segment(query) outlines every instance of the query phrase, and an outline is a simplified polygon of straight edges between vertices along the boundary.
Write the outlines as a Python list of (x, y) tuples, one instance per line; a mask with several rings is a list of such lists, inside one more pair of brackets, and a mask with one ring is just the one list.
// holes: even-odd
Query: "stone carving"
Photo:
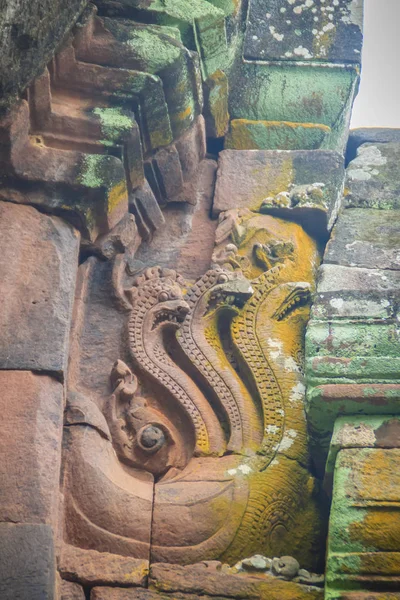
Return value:
[[(131, 482), (129, 505), (151, 510), (151, 560), (161, 562), (189, 563), (220, 558), (231, 564), (256, 552), (272, 555), (286, 555), (289, 550), (309, 568), (315, 567), (315, 547), (319, 543), (320, 529), (315, 483), (307, 468), (308, 455), (303, 407), (302, 341), (310, 304), (314, 271), (318, 263), (317, 245), (299, 225), (245, 209), (222, 212), (216, 234), (214, 265), (194, 283), (186, 281), (173, 269), (150, 267), (131, 275), (129, 264), (121, 254), (115, 261), (112, 280), (118, 305), (126, 314), (125, 336), (126, 352), (112, 367), (110, 379), (111, 389), (102, 409), (108, 427), (100, 426), (101, 436), (92, 432), (92, 443), (108, 456), (106, 469), (103, 455), (99, 480), (108, 493), (111, 510), (106, 517), (98, 497), (91, 505), (76, 482), (82, 479), (87, 465), (78, 455), (89, 451), (88, 440), (71, 431), (75, 455), (74, 478), (66, 477), (72, 498), (67, 501), (69, 519), (67, 541), (84, 547), (143, 557), (149, 541), (136, 520), (125, 531), (122, 522), (122, 495), (112, 473), (114, 469)], [(104, 530), (101, 537), (89, 533), (100, 526)], [(99, 418), (92, 419), (93, 426), (99, 433)]]
[(216, 402), (220, 403), (229, 423), (229, 440), (226, 451), (239, 452), (250, 445), (253, 438), (257, 436), (257, 416), (254, 405), (244, 385), (240, 383), (234, 373), (225, 353), (219, 330), (223, 319), (225, 328), (251, 295), (253, 291), (249, 283), (241, 273), (234, 273), (218, 268), (210, 270), (192, 286), (187, 295), (187, 300), (191, 310), (181, 329), (178, 333), (178, 339), (183, 350), (198, 373), (204, 380)]

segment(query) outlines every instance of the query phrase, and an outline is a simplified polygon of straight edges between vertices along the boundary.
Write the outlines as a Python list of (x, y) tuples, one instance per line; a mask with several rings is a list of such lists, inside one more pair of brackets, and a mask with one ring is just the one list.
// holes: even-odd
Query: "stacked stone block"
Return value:
[(399, 507), (400, 487), (396, 474), (400, 441), (397, 416), (400, 412), (399, 305), (400, 259), (398, 244), (400, 238), (398, 198), (397, 191), (399, 181), (397, 156), (399, 145), (390, 141), (386, 143), (365, 143), (358, 148), (357, 157), (348, 165), (344, 194), (344, 207), (333, 230), (320, 271), (320, 279), (306, 338), (307, 407), (311, 434), (317, 459), (317, 468), (323, 473), (325, 459), (330, 445), (326, 474), (326, 488), (333, 493), (328, 550), (326, 599), (365, 598), (359, 590), (372, 590), (368, 598), (374, 599), (398, 589), (398, 559), (400, 547), (396, 533), (400, 519)]

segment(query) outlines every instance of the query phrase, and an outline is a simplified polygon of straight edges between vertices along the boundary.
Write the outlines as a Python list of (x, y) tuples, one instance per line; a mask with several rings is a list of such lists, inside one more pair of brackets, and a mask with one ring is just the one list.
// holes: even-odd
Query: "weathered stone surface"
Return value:
[(60, 594), (61, 597), (60, 600), (85, 600), (85, 594), (83, 588), (78, 584), (70, 581), (62, 580), (60, 586), (61, 587)]
[(347, 161), (351, 161), (355, 158), (359, 147), (364, 144), (369, 144), (400, 143), (400, 129), (384, 128), (358, 128), (356, 129), (350, 130), (349, 135), (346, 154)]
[(205, 81), (205, 108), (204, 112), (206, 120), (207, 136), (219, 138), (225, 135), (229, 125), (229, 109), (228, 105), (229, 95), (229, 85), (227, 75), (220, 70), (218, 70)]
[(196, 186), (194, 192), (194, 201), (192, 206), (178, 206), (170, 205), (165, 210), (166, 225), (155, 232), (151, 242), (142, 244), (135, 256), (139, 268), (141, 262), (143, 266), (147, 264), (155, 264), (163, 266), (173, 266), (184, 276), (190, 279), (195, 279), (204, 273), (211, 264), (215, 233), (218, 223), (209, 218), (215, 182), (216, 164), (213, 160), (204, 160), (200, 166)]
[(311, 312), (312, 320), (343, 319), (356, 319), (360, 320), (373, 319), (389, 320), (396, 317), (399, 297), (400, 273), (396, 271), (349, 267), (340, 265), (324, 264), (319, 269), (318, 291)]
[[(227, 49), (227, 44), (225, 28), (225, 14), (230, 14), (235, 10), (236, 4), (222, 2), (212, 3), (202, 0), (182, 0), (178, 3), (172, 2), (163, 5), (153, 2), (140, 3), (140, 7), (143, 12), (146, 22), (161, 23), (179, 28), (183, 38), (193, 50), (197, 50), (202, 59), (202, 67), (206, 73), (213, 73), (220, 64), (223, 59)], [(108, 0), (100, 0), (96, 2), (103, 11), (109, 11), (112, 15), (116, 13), (122, 16), (129, 15), (131, 5), (123, 0), (112, 2)], [(226, 11), (221, 10), (222, 6)]]
[(361, 59), (363, 12), (363, 4), (351, 0), (342, 0), (326, 7), (325, 3), (307, 2), (300, 4), (289, 2), (282, 3), (271, 0), (250, 0), (245, 40), (244, 55), (247, 60), (273, 60), (347, 62), (359, 63)]
[(183, 190), (183, 177), (181, 165), (178, 152), (175, 146), (173, 145), (165, 149), (163, 149), (157, 152), (152, 161), (158, 184), (160, 188), (161, 195), (165, 202), (176, 201)]
[(68, 341), (77, 266), (78, 262), (79, 234), (70, 226), (57, 217), (50, 217), (42, 214), (32, 207), (0, 202), (0, 249), (3, 296), (3, 304), (0, 319), (0, 369), (20, 369), (53, 372), (61, 376), (64, 374), (68, 358)]
[(112, 229), (110, 233), (99, 238), (96, 241), (95, 247), (103, 258), (110, 259), (116, 256), (116, 254), (125, 252), (134, 254), (141, 242), (141, 237), (139, 234), (134, 215), (127, 213), (119, 223)]
[(295, 150), (311, 150), (321, 148), (325, 139), (329, 136), (330, 130), (329, 126), (307, 123), (293, 123), (281, 121), (252, 121), (244, 119), (235, 119), (230, 122), (230, 129), (225, 139), (224, 148), (229, 149), (244, 150), (248, 149)]
[(178, 565), (152, 564), (150, 572), (150, 589), (154, 588), (157, 592), (172, 593), (181, 592), (185, 594), (197, 594), (202, 596), (238, 598), (249, 600), (254, 598), (260, 600), (283, 600), (287, 598), (291, 600), (323, 600), (323, 590), (286, 581), (267, 575), (243, 574), (232, 574), (221, 568), (221, 563), (211, 561), (183, 567)]
[[(199, 600), (211, 598), (210, 596), (188, 594), (184, 593), (175, 592), (172, 594), (162, 593), (146, 589), (126, 589), (106, 587), (96, 587), (91, 590), (90, 600)], [(212, 596), (212, 600), (228, 600), (226, 596)]]
[[(66, 429), (64, 437), (64, 469), (63, 492), (65, 499), (64, 508), (65, 512), (64, 541), (89, 551), (77, 550), (72, 546), (66, 547), (60, 569), (63, 578), (75, 578), (71, 575), (67, 576), (68, 569), (75, 569), (78, 574), (75, 579), (84, 582), (91, 580), (93, 584), (104, 584), (121, 581), (127, 583), (127, 573), (132, 570), (130, 582), (137, 585), (141, 585), (150, 545), (153, 492), (153, 477), (151, 473), (127, 467), (128, 472), (119, 461), (110, 441), (105, 438), (103, 432), (93, 426), (75, 425)], [(118, 558), (116, 554), (134, 558), (130, 559)], [(84, 565), (85, 569), (79, 572), (79, 565)], [(130, 517), (127, 521), (127, 513)]]
[(56, 566), (53, 539), (53, 530), (49, 525), (39, 524), (20, 524), (0, 523), (0, 596), (2, 600), (54, 600), (55, 596)]
[[(343, 160), (337, 153), (326, 151), (299, 151), (225, 150), (220, 154), (213, 210), (215, 216), (226, 210), (237, 208), (245, 208), (267, 212), (275, 216), (299, 220), (306, 230), (312, 230), (314, 234), (326, 235), (327, 230), (332, 226), (340, 204), (340, 191), (344, 177)], [(279, 202), (279, 194), (293, 192), (294, 197), (291, 204)], [(313, 194), (314, 187), (317, 194)]]
[(347, 592), (342, 592), (338, 591), (333, 595), (331, 595), (331, 598), (339, 600), (400, 600), (400, 593), (394, 592), (363, 592), (359, 591)]
[(0, 91), (0, 106), (10, 104), (16, 95), (36, 76), (40, 73), (53, 54), (67, 32), (71, 29), (79, 15), (87, 3), (87, 0), (73, 0), (65, 4), (62, 0), (17, 0), (11, 3), (2, 4), (0, 11), (0, 35), (2, 42), (0, 48), (0, 69), (2, 85)]
[(145, 180), (145, 183), (130, 194), (129, 203), (131, 211), (135, 214), (139, 231), (141, 236), (145, 241), (152, 237), (153, 232), (164, 225), (165, 221), (164, 217), (157, 200), (147, 180)]
[(396, 448), (400, 447), (400, 418), (392, 416), (382, 416), (358, 415), (354, 416), (340, 417), (336, 419), (330, 445), (325, 474), (325, 488), (330, 494), (332, 490), (333, 477), (337, 456), (341, 449), (362, 448)]
[(111, 554), (107, 552), (99, 552), (92, 550), (85, 550), (65, 544), (62, 548), (58, 566), (60, 573), (64, 579), (86, 585), (94, 586), (98, 585), (127, 586), (144, 586), (147, 580), (148, 568), (148, 561), (142, 560)]
[[(43, 207), (47, 212), (61, 214), (79, 228), (87, 239), (93, 240), (100, 234), (107, 232), (120, 221), (127, 210), (128, 200), (126, 174), (122, 160), (116, 157), (99, 153), (91, 153), (92, 144), (82, 143), (82, 133), (90, 129), (88, 134), (97, 138), (102, 135), (99, 116), (95, 120), (95, 132), (91, 131), (91, 125), (75, 117), (75, 135), (70, 135), (73, 150), (58, 149), (58, 144), (65, 148), (65, 140), (61, 134), (62, 141), (46, 138), (47, 131), (40, 130), (31, 135), (32, 129), (31, 120), (41, 122), (40, 117), (52, 128), (69, 130), (69, 123), (53, 124), (46, 110), (47, 104), (45, 100), (50, 99), (50, 88), (46, 85), (47, 99), (37, 98), (37, 104), (41, 106), (45, 114), (37, 115), (26, 100), (20, 100), (0, 121), (0, 166), (5, 174), (0, 191), (0, 199), (21, 204), (37, 205)], [(132, 121), (128, 119), (128, 129)]]
[(0, 521), (36, 523), (48, 523), (56, 526), (57, 520), (59, 478), (62, 430), (63, 404), (63, 390), (61, 384), (48, 376), (40, 376), (26, 371), (0, 371), (0, 411), (2, 415), (0, 434)]
[(345, 195), (345, 205), (351, 208), (400, 209), (400, 169), (399, 165), (400, 157), (400, 142), (377, 144), (368, 143), (360, 146), (357, 151), (357, 156), (349, 165), (346, 172)]
[[(232, 119), (245, 119), (255, 121), (281, 121), (293, 123), (320, 124), (328, 127), (332, 130), (323, 142), (323, 148), (343, 153), (346, 147), (353, 100), (356, 92), (359, 73), (356, 65), (348, 65), (345, 69), (340, 64), (327, 66), (311, 64), (312, 60), (299, 62), (283, 61), (252, 62), (247, 60), (241, 64), (236, 66), (229, 79), (230, 87), (229, 110)], [(299, 8), (298, 4), (287, 8)], [(276, 9), (280, 7), (280, 3), (275, 3)], [(264, 2), (259, 2), (260, 7)], [(264, 49), (270, 48), (269, 44)]]
[(206, 137), (204, 116), (200, 115), (195, 122), (193, 126), (177, 139), (175, 145), (178, 152), (181, 164), (184, 181), (193, 182), (200, 165), (200, 164), (206, 155)]
[(333, 231), (332, 237), (328, 244), (324, 258), (325, 264), (339, 264), (344, 266), (361, 267), (372, 269), (387, 269), (400, 270), (400, 253), (398, 245), (400, 237), (400, 211), (385, 211), (373, 209), (366, 210), (352, 208), (343, 211)]
[(327, 569), (327, 594), (335, 599), (335, 590), (348, 591), (361, 588), (384, 589), (398, 589), (400, 556), (399, 535), (400, 520), (399, 516), (400, 478), (396, 465), (399, 459), (400, 449), (356, 448), (339, 450), (336, 461), (333, 497), (330, 522)]
[(389, 415), (398, 414), (400, 410), (400, 383), (337, 383), (336, 379), (330, 378), (328, 383), (322, 385), (310, 386), (307, 391), (307, 400), (306, 405), (309, 429), (312, 435), (312, 443), (314, 450), (313, 456), (319, 473), (323, 476), (325, 469), (325, 463), (328, 453), (333, 428), (338, 415), (358, 415), (358, 419), (368, 418), (367, 415)]

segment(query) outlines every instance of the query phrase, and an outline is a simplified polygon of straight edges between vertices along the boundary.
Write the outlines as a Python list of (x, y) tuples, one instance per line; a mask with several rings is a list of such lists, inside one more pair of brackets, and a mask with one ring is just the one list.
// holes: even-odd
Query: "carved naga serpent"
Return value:
[(129, 321), (129, 338), (132, 357), (140, 369), (151, 379), (161, 385), (184, 410), (189, 417), (194, 427), (196, 443), (195, 453), (199, 455), (222, 454), (225, 448), (224, 435), (217, 418), (205, 398), (184, 372), (178, 369), (165, 350), (163, 340), (165, 330), (177, 329), (184, 320), (189, 310), (188, 304), (183, 300), (180, 277), (172, 270), (156, 267), (147, 270), (144, 275), (137, 277), (133, 287), (127, 293), (131, 300), (132, 309)]
[(264, 434), (259, 452), (272, 460), (276, 450), (282, 438), (284, 429), (284, 405), (282, 392), (274, 372), (269, 363), (260, 345), (257, 333), (257, 318), (259, 309), (275, 284), (283, 265), (276, 266), (262, 274), (253, 282), (254, 293), (241, 312), (233, 319), (231, 327), (232, 341), (238, 353), (240, 361), (260, 400), (264, 419)]
[(233, 452), (239, 452), (253, 441), (257, 434), (257, 420), (256, 409), (246, 389), (233, 371), (224, 353), (218, 333), (218, 320), (223, 317), (231, 319), (237, 314), (253, 292), (249, 282), (241, 274), (215, 267), (206, 272), (190, 289), (185, 298), (191, 310), (177, 334), (178, 342), (192, 364), (208, 384), (211, 392), (216, 394), (226, 413), (230, 427), (230, 437), (227, 450)]

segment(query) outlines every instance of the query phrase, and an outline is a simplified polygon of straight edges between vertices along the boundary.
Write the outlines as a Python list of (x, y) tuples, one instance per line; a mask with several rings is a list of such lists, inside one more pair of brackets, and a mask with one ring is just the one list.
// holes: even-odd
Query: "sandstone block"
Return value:
[(153, 564), (150, 573), (150, 589), (154, 587), (157, 591), (166, 593), (179, 592), (203, 596), (235, 598), (265, 600), (281, 600), (286, 597), (292, 600), (323, 600), (323, 590), (278, 579), (268, 575), (236, 574), (227, 573), (221, 568), (221, 564), (216, 561), (210, 561), (184, 567), (179, 565), (163, 564)]
[(175, 143), (176, 148), (178, 152), (184, 180), (189, 181), (194, 177), (199, 167), (201, 161), (205, 158), (206, 152), (206, 141), (204, 117), (200, 115), (192, 127), (179, 138)]
[(375, 144), (369, 143), (361, 145), (357, 151), (357, 155), (347, 168), (345, 190), (345, 205), (352, 208), (400, 209), (400, 169), (399, 165), (400, 155), (400, 142), (396, 143), (383, 143)]
[(327, 125), (304, 123), (294, 123), (282, 121), (253, 121), (245, 119), (233, 119), (230, 124), (230, 129), (225, 141), (224, 147), (240, 150), (251, 149), (311, 150), (320, 148), (325, 140), (330, 135), (330, 129)]
[[(336, 218), (340, 200), (340, 192), (344, 176), (343, 160), (340, 155), (334, 152), (320, 150), (310, 151), (225, 150), (220, 154), (213, 210), (214, 217), (230, 209), (246, 208), (264, 212), (278, 217), (295, 219), (313, 234), (325, 236)], [(287, 201), (282, 201), (281, 195), (288, 194)]]
[(331, 509), (326, 582), (328, 594), (333, 597), (336, 589), (341, 591), (367, 588), (393, 590), (398, 589), (400, 556), (399, 533), (400, 520), (399, 516), (400, 478), (397, 465), (400, 457), (400, 448), (353, 448), (339, 450), (336, 461), (332, 509)]
[(56, 47), (71, 27), (87, 3), (86, 0), (73, 0), (65, 4), (62, 0), (34, 0), (17, 0), (6, 18), (2, 19), (0, 30), (2, 43), (0, 67), (2, 83), (2, 95), (1, 104), (8, 104), (34, 77), (40, 73), (53, 54)]
[(350, 131), (348, 140), (346, 156), (349, 161), (353, 160), (357, 154), (357, 149), (364, 144), (369, 144), (400, 143), (400, 129), (384, 128), (358, 128)]
[(226, 596), (212, 596), (197, 595), (175, 592), (173, 594), (163, 593), (146, 589), (119, 588), (105, 587), (96, 587), (91, 590), (90, 600), (207, 600), (208, 598), (214, 600), (229, 600)]
[(48, 525), (40, 524), (20, 524), (0, 523), (0, 596), (2, 600), (54, 600), (55, 594), (55, 559), (52, 528)]
[[(289, 61), (350, 62), (359, 63), (361, 59), (363, 8), (362, 3), (355, 4), (352, 0), (346, 0), (330, 5), (330, 13), (324, 3), (305, 3), (301, 5), (285, 3), (285, 10), (281, 10), (283, 4), (268, 0), (250, 0), (245, 40), (244, 54), (246, 59)], [(325, 42), (328, 33), (329, 43)]]
[(61, 589), (61, 600), (85, 600), (85, 594), (83, 588), (79, 585), (75, 583), (63, 580), (62, 580), (60, 585)]
[(400, 210), (388, 211), (373, 209), (366, 210), (353, 208), (344, 210), (341, 214), (333, 231), (332, 237), (328, 244), (324, 258), (325, 264), (336, 264), (353, 267), (360, 267), (372, 269), (385, 269), (400, 270), (400, 254), (399, 250), (400, 228)]
[(54, 372), (61, 376), (65, 373), (68, 356), (68, 342), (76, 273), (78, 262), (79, 236), (73, 228), (57, 217), (49, 217), (28, 206), (21, 206), (1, 202), (0, 207), (0, 268), (2, 283), (2, 309), (0, 317), (0, 368)]
[(55, 524), (57, 515), (63, 410), (63, 390), (61, 384), (48, 376), (41, 376), (22, 371), (0, 371), (0, 410), (2, 417), (0, 428), (0, 521), (22, 522)]
[(104, 585), (119, 586), (145, 586), (148, 570), (148, 561), (135, 559), (103, 552), (99, 552), (92, 550), (85, 550), (64, 544), (59, 561), (59, 570), (63, 578), (86, 585), (94, 586)]

